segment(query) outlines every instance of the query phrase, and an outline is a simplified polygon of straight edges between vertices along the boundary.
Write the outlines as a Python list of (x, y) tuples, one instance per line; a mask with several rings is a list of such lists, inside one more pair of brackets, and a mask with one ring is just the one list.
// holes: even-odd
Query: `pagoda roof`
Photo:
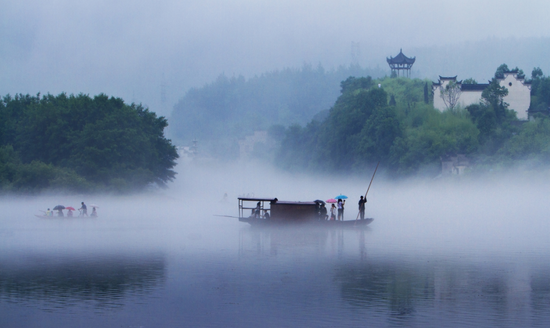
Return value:
[(402, 49), (400, 49), (400, 53), (397, 56), (393, 57), (390, 56), (387, 60), (388, 64), (413, 64), (415, 61), (415, 57), (410, 58), (406, 56), (402, 53)]

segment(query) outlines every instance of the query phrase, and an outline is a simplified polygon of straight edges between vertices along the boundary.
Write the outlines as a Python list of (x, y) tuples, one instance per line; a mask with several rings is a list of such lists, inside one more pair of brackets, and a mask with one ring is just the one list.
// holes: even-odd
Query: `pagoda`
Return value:
[(396, 56), (387, 58), (387, 61), (391, 69), (393, 75), (394, 71), (398, 77), (399, 76), (401, 70), (404, 70), (403, 76), (411, 77), (410, 76), (410, 71), (415, 61), (416, 57), (410, 58), (406, 56), (402, 53), (402, 49), (400, 49), (400, 53)]

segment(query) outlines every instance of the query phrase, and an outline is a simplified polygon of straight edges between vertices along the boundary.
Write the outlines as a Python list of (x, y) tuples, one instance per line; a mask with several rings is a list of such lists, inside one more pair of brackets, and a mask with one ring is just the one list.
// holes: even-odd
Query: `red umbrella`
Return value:
[(75, 208), (68, 206), (70, 207), (66, 207), (65, 209), (73, 211), (75, 211)]
[(330, 199), (325, 202), (327, 203), (337, 203), (337, 200), (335, 199)]

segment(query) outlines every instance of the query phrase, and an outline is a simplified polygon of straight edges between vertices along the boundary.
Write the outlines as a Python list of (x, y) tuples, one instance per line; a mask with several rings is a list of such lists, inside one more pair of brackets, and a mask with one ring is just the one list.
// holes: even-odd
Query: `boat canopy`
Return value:
[[(260, 198), (238, 197), (239, 203), (239, 218), (255, 218), (259, 219), (264, 218), (268, 218), (279, 221), (283, 220), (296, 221), (307, 220), (318, 217), (318, 210), (321, 205), (322, 201), (308, 201), (304, 202), (298, 201), (280, 201), (276, 198)], [(251, 202), (258, 204), (247, 205)], [(244, 211), (250, 210), (249, 214)], [(270, 216), (266, 215), (267, 212)]]
[(242, 197), (238, 197), (239, 200), (248, 201), (274, 201), (277, 199), (275, 198), (254, 198)]

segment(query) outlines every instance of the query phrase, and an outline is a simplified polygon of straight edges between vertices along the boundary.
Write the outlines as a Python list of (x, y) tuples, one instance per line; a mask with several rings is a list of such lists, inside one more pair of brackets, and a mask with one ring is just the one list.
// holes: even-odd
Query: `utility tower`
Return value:
[(351, 64), (354, 65), (359, 65), (359, 63), (361, 55), (360, 43), (358, 42), (351, 42)]

